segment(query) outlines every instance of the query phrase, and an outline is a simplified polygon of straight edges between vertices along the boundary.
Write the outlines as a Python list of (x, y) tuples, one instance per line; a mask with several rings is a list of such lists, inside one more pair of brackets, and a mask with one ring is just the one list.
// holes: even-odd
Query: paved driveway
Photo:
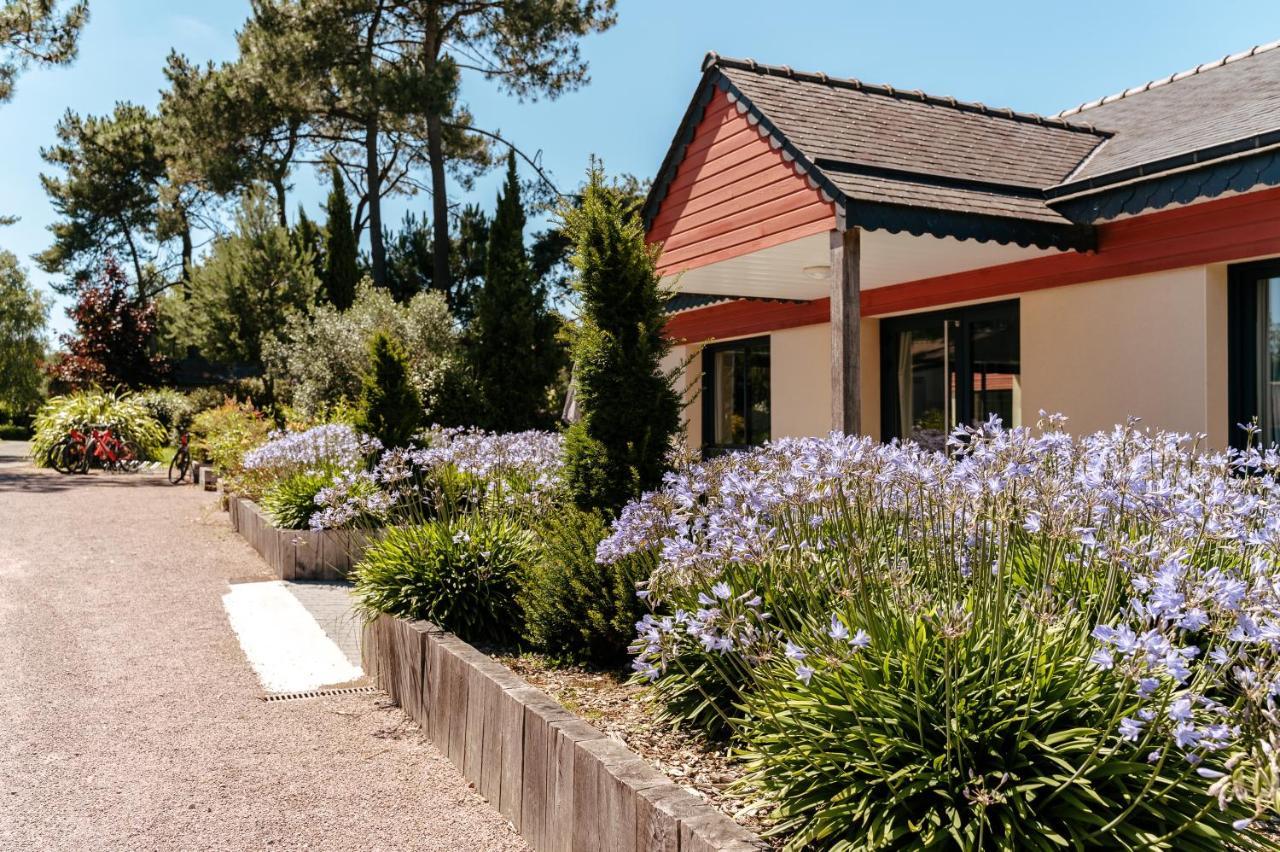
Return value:
[(460, 774), (392, 707), (373, 694), (267, 704), (227, 622), (221, 602), (230, 581), (268, 579), (260, 560), (230, 529), (212, 496), (188, 487), (171, 487), (155, 474), (67, 476), (33, 469), (22, 458), (26, 445), (0, 441), (0, 849), (392, 849), (487, 850), (524, 848), (504, 820), (469, 789)]

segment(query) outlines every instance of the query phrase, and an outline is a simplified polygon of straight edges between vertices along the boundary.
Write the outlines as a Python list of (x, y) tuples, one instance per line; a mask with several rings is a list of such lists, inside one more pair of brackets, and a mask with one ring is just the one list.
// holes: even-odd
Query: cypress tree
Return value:
[(562, 354), (556, 339), (557, 320), (546, 308), (545, 295), (531, 272), (523, 240), (525, 217), (513, 153), (507, 161), (507, 176), (489, 232), (485, 279), (475, 299), (470, 356), (483, 401), (485, 426), (498, 431), (519, 431), (547, 423), (547, 391), (559, 371)]
[(662, 372), (661, 362), (671, 349), (664, 332), (666, 299), (659, 286), (655, 252), (646, 244), (643, 226), (629, 194), (604, 185), (602, 168), (593, 164), (581, 205), (563, 210), (566, 229), (574, 245), (575, 289), (581, 301), (581, 326), (573, 347), (576, 398), (581, 417), (566, 434), (566, 476), (572, 498), (581, 509), (599, 508), (613, 513), (644, 491), (658, 487), (666, 466), (666, 454), (680, 426), (681, 403), (674, 387), (675, 375)]
[(352, 225), (353, 221), (352, 211), (339, 168), (335, 164), (331, 169), (332, 187), (326, 204), (327, 220), (327, 234), (323, 283), (325, 295), (334, 306), (341, 310), (348, 309), (354, 300), (358, 276), (356, 240)]
[(369, 344), (370, 366), (363, 380), (360, 403), (359, 429), (379, 439), (386, 448), (406, 446), (424, 423), (424, 413), (421, 400), (409, 377), (408, 358), (400, 344), (385, 332), (378, 331)]

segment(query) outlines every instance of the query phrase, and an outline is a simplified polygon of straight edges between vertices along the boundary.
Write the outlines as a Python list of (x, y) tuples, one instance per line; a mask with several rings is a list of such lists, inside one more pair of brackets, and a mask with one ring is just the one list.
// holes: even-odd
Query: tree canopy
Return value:
[(0, 104), (12, 98), (17, 77), (31, 65), (59, 65), (68, 63), (76, 57), (79, 36), (88, 19), (88, 0), (79, 0), (60, 10), (58, 0), (5, 0), (0, 7)]
[(41, 296), (30, 284), (25, 272), (14, 253), (0, 250), (0, 414), (28, 413), (40, 401), (42, 381), (40, 366), (45, 354), (44, 331), (49, 308)]

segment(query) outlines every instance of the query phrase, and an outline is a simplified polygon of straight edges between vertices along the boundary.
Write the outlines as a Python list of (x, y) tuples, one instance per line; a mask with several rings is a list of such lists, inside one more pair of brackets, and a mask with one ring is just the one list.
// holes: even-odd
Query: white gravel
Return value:
[(170, 487), (157, 474), (71, 476), (33, 470), (18, 460), (24, 445), (0, 442), (0, 850), (164, 850), (361, 849), (500, 850), (525, 848), (503, 818), (470, 789), (458, 771), (383, 696), (365, 695), (271, 703), (261, 702), (262, 686), (241, 650), (221, 604), (229, 581), (269, 580), (260, 558), (230, 530), (226, 515), (215, 510), (215, 497), (188, 486)]

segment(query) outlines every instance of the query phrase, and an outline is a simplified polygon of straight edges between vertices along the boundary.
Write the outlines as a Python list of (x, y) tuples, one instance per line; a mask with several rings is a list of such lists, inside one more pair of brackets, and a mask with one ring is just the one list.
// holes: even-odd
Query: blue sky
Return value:
[[(1049, 113), (1280, 37), (1280, 4), (1260, 0), (1208, 3), (1198, 0), (1077, 0), (1073, 3), (999, 2), (867, 2), (863, 0), (621, 0), (618, 26), (582, 45), (593, 75), (590, 85), (557, 101), (519, 104), (475, 80), (467, 81), (464, 96), (482, 125), (499, 128), (528, 151), (541, 150), (544, 162), (562, 188), (575, 186), (593, 153), (602, 157), (608, 169), (649, 177), (656, 170), (697, 81), (706, 50), (899, 86), (1033, 112)], [(66, 109), (92, 114), (107, 113), (118, 99), (156, 105), (166, 53), (175, 48), (196, 60), (226, 60), (234, 57), (234, 33), (247, 14), (249, 0), (91, 0), (92, 13), (77, 62), (69, 68), (31, 71), (20, 79), (14, 101), (0, 106), (0, 213), (21, 215), (20, 224), (0, 229), (0, 246), (21, 256), (42, 287), (49, 281), (28, 259), (46, 246), (53, 213), (41, 189), (39, 148), (52, 143), (54, 124)], [(322, 195), (310, 173), (298, 173), (293, 197), (315, 212)], [(428, 197), (393, 200), (386, 219), (395, 223), (405, 209), (427, 210)], [(492, 208), (497, 175), (480, 181), (472, 199)], [(57, 302), (50, 317), (53, 331), (66, 331), (65, 304)]]

